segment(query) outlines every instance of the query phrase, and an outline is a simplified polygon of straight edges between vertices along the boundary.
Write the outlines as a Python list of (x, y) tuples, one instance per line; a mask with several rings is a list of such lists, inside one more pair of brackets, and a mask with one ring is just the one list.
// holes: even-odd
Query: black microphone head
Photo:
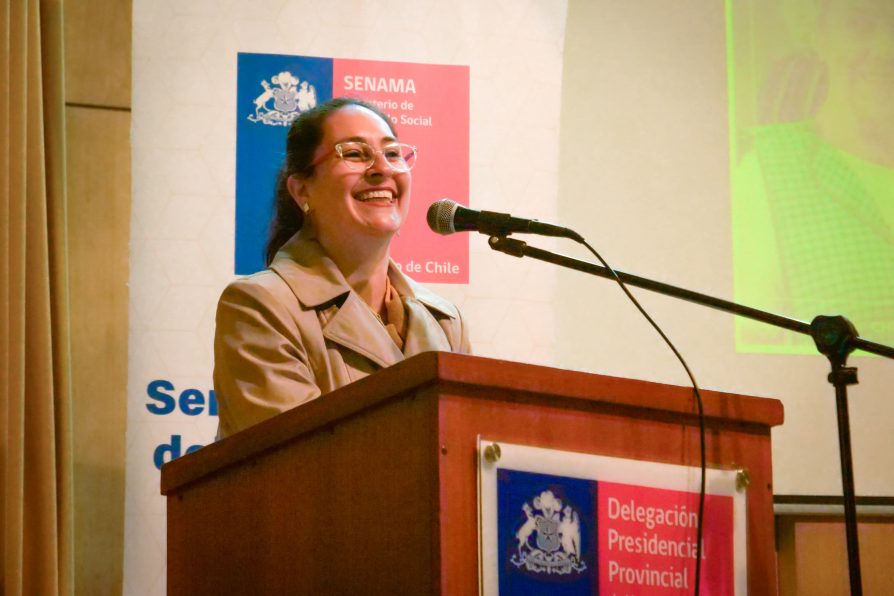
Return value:
[(448, 235), (456, 232), (454, 225), (454, 216), (459, 205), (455, 202), (449, 199), (444, 198), (432, 203), (427, 212), (427, 223), (431, 230), (439, 234)]

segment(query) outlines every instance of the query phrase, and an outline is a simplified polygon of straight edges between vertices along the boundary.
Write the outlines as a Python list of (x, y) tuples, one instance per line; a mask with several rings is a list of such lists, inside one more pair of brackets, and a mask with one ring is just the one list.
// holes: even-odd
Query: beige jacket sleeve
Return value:
[(218, 400), (226, 403), (220, 409), (220, 436), (227, 436), (319, 396), (321, 392), (314, 380), (299, 329), (294, 317), (272, 293), (268, 284), (240, 280), (229, 285), (220, 298), (216, 315), (214, 384)]

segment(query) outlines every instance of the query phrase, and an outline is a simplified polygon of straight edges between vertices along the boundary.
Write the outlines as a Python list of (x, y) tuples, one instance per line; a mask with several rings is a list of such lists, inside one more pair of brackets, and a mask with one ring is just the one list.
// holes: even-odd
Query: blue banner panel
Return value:
[(598, 581), (596, 525), (597, 481), (502, 469), (497, 472), (498, 539), (499, 594), (504, 595), (556, 595), (565, 596), (598, 594)]
[(286, 137), (289, 125), (299, 113), (331, 98), (333, 65), (333, 59), (270, 54), (239, 53), (237, 64), (237, 110), (235, 274), (246, 275), (264, 269), (264, 250), (274, 205), (276, 180), (284, 158)]

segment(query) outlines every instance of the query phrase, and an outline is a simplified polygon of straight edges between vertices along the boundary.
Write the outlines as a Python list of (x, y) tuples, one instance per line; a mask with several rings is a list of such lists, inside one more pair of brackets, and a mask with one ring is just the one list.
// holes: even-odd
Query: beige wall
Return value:
[[(564, 63), (560, 148), (559, 219), (583, 234), (618, 269), (726, 299), (733, 298), (733, 268), (730, 184), (725, 15), (723, 2), (647, 0), (620, 2), (609, 0), (572, 0), (569, 5)], [(785, 407), (785, 423), (773, 432), (774, 493), (834, 495), (841, 493), (834, 391), (825, 378), (830, 366), (822, 356), (736, 353), (732, 315), (640, 290), (633, 291), (686, 358), (701, 387), (781, 399)], [(575, 273), (562, 273), (557, 297), (559, 366), (683, 385), (690, 383), (676, 358), (614, 284)], [(894, 402), (890, 399), (894, 378), (891, 362), (856, 354), (849, 361), (859, 368), (860, 383), (850, 389), (850, 414), (856, 490), (863, 496), (894, 495)]]
[(71, 283), (75, 509), (75, 537), (76, 593), (86, 595), (120, 594), (122, 590), (127, 347), (128, 251), (130, 204), (130, 144), (131, 1), (127, 0), (80, 0), (65, 3), (65, 61), (66, 143), (70, 277)]

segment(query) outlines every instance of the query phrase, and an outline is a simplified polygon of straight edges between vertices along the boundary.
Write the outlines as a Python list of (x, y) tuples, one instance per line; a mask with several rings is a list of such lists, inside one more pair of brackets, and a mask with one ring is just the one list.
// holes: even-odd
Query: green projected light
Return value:
[[(894, 345), (894, 2), (884, 0), (727, 0), (732, 217), (735, 302), (808, 321), (818, 314), (842, 314), (850, 318), (864, 338)], [(815, 353), (811, 339), (750, 321), (736, 321), (737, 350), (746, 352)]]

